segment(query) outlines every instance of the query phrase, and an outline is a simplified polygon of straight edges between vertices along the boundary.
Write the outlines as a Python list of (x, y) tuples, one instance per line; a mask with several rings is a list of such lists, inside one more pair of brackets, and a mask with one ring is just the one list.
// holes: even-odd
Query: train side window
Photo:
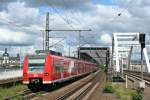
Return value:
[(69, 62), (64, 62), (64, 64), (62, 65), (64, 65), (63, 69), (64, 71), (68, 71), (69, 66)]
[(55, 59), (54, 62), (53, 66), (55, 69), (55, 73), (58, 74), (62, 72), (63, 72), (63, 61)]
[(64, 62), (62, 61), (60, 61), (60, 68), (61, 70), (59, 71), (63, 72), (64, 68)]
[(55, 70), (54, 57), (52, 60), (52, 74), (54, 74)]

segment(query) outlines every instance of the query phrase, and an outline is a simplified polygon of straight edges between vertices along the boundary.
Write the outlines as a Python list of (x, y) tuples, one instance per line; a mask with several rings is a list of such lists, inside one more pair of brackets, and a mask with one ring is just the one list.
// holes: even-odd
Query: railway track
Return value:
[[(93, 89), (96, 84), (97, 86), (96, 82), (97, 83), (100, 77), (104, 77), (104, 75), (101, 75), (104, 73), (99, 72), (95, 73), (95, 74), (94, 78), (93, 78), (89, 80), (87, 81), (89, 82), (83, 82), (85, 83), (77, 87), (76, 88), (69, 91), (61, 96), (57, 98), (55, 99), (57, 100), (80, 100), (86, 96), (90, 91), (91, 90)], [(105, 78), (100, 78), (103, 79)]]
[(18, 97), (23, 96), (27, 94), (30, 94), (31, 92), (31, 91), (27, 89), (25, 90), (24, 90), (16, 94), (16, 95), (4, 98), (4, 100), (11, 100)]
[(24, 90), (13, 96), (7, 97), (3, 99), (6, 100), (15, 100), (13, 99), (18, 100), (28, 100), (36, 96), (37, 93), (45, 93), (45, 91), (33, 92), (31, 90), (27, 89), (25, 90)]
[(8, 86), (6, 87), (13, 86), (15, 84), (20, 84), (21, 82), (21, 78), (12, 78), (10, 79), (0, 80), (0, 87), (3, 87)]
[[(129, 71), (124, 71), (125, 74), (129, 75), (129, 76), (134, 78), (138, 80), (141, 80), (141, 72)], [(150, 85), (150, 74), (146, 73), (143, 73), (143, 79), (144, 79), (146, 84), (149, 85)]]
[[(55, 89), (57, 90), (58, 89), (66, 85), (67, 86), (67, 84), (66, 83), (62, 83), (60, 86), (54, 86), (51, 88), (51, 90), (43, 90), (38, 92), (33, 92), (31, 90), (28, 89), (27, 90), (24, 90), (20, 92), (13, 96), (8, 97), (4, 98), (4, 100), (13, 100), (13, 99), (16, 99), (17, 100), (19, 99), (19, 100), (28, 100), (34, 98), (34, 97), (37, 97), (37, 94), (45, 94), (45, 93), (51, 93), (56, 90)], [(75, 80), (73, 82), (75, 81), (76, 82), (78, 80), (79, 82), (80, 80), (77, 79), (76, 81)], [(83, 82), (84, 84), (81, 85), (84, 86), (86, 81), (85, 82)], [(93, 79), (90, 79), (89, 81)], [(68, 84), (70, 84), (68, 83)], [(81, 78), (82, 78), (82, 77)], [(79, 79), (80, 79), (80, 78)], [(83, 78), (84, 79), (84, 78)]]
[[(64, 93), (64, 92), (59, 93), (61, 94), (57, 94), (54, 92), (60, 89), (56, 87), (56, 90), (55, 88), (51, 91), (45, 91), (33, 92), (28, 89), (26, 90), (24, 90), (13, 96), (7, 97), (3, 99), (5, 100), (28, 100), (32, 99), (35, 100), (34, 97), (38, 99), (37, 94), (41, 94), (39, 95), (44, 94), (42, 95), (49, 93), (55, 94), (57, 96), (54, 98), (49, 100), (67, 100), (65, 99), (70, 100), (79, 100), (85, 96), (87, 94), (88, 94), (89, 91), (92, 90), (93, 86), (94, 87), (98, 80), (99, 79), (98, 76), (101, 77), (102, 75), (101, 71), (98, 71), (94, 73), (90, 75), (89, 75), (86, 77), (80, 80), (76, 81), (71, 84), (73, 84), (77, 82), (78, 85), (72, 86), (74, 87), (69, 88), (70, 90)], [(67, 85), (63, 87), (62, 85), (62, 89), (63, 88), (67, 87)], [(80, 81), (80, 84), (78, 84), (78, 81)], [(50, 97), (54, 96), (53, 94), (52, 96), (48, 96)], [(39, 99), (37, 100), (42, 100), (40, 99)]]

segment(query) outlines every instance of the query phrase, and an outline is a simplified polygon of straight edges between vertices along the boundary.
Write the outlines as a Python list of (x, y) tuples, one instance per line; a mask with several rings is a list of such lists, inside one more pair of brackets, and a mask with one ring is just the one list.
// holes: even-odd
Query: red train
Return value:
[(27, 84), (29, 89), (34, 90), (38, 88), (39, 87), (49, 84), (54, 84), (58, 82), (60, 82), (86, 74), (97, 70), (97, 65), (93, 63), (85, 61), (75, 59), (59, 56), (48, 54), (46, 55), (27, 55), (24, 60), (23, 70), (23, 74), (22, 81), (23, 79), (23, 84)]

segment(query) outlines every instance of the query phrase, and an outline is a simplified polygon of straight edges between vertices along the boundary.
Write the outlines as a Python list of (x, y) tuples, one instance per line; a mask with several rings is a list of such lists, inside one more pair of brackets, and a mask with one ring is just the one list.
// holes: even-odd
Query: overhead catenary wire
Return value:
[(55, 46), (61, 42), (62, 41), (66, 39), (64, 38), (60, 40), (54, 44), (49, 47), (51, 47)]
[[(50, 2), (48, 0), (47, 2), (55, 12), (58, 16), (62, 19), (70, 26), (74, 29), (74, 27), (71, 23), (67, 22), (70, 21), (66, 18), (68, 18), (68, 16), (64, 17), (62, 15), (61, 16), (59, 12), (54, 5), (50, 4)], [(82, 31), (82, 30), (81, 29), (81, 31)], [(80, 32), (80, 31), (79, 30), (79, 32)]]
[[(77, 17), (76, 15), (71, 9), (67, 10), (70, 11), (71, 14), (75, 16), (73, 17), (71, 16), (69, 16), (73, 18), (71, 19), (75, 19), (73, 20), (77, 22), (75, 23), (78, 23), (78, 25), (82, 25), (84, 23), (81, 23), (82, 21), (78, 19), (78, 15)], [(64, 0), (62, 0), (62, 3), (65, 5), (66, 11), (68, 7), (69, 9), (69, 7), (66, 1)], [(76, 11), (75, 10), (75, 12), (76, 12)]]
[(54, 9), (58, 16), (60, 16), (60, 18), (62, 18), (72, 29), (76, 29), (75, 28), (72, 24), (71, 25), (68, 19), (66, 19), (67, 17), (66, 18), (59, 14), (58, 10), (54, 7), (51, 8)]
[(65, 23), (73, 29), (75, 29), (75, 27), (71, 24), (70, 24), (68, 19), (66, 19), (67, 17), (66, 18), (61, 15), (60, 14), (58, 10), (57, 11), (56, 7), (47, 0), (46, 1), (50, 6), (56, 13)]
[[(69, 6), (67, 5), (67, 2), (65, 0), (61, 0), (64, 5), (64, 10), (67, 10), (67, 13), (65, 13), (66, 16), (69, 15), (69, 13), (72, 14), (69, 16), (71, 18), (70, 21), (75, 22), (75, 23), (78, 23), (79, 26), (79, 21), (74, 17), (71, 16), (71, 15), (74, 15), (74, 14), (71, 9), (68, 10)], [(81, 25), (81, 22), (80, 25)], [(68, 12), (70, 12), (68, 13)]]
[[(123, 13), (130, 8), (133, 3), (135, 0), (130, 0), (126, 6), (127, 7), (123, 7), (125, 8), (123, 9), (118, 13), (116, 14), (115, 12), (115, 16), (112, 17), (111, 20), (109, 20), (106, 22), (110, 24), (107, 25), (112, 25), (113, 23), (112, 22), (116, 21), (119, 17), (123, 16)], [(101, 30), (105, 28), (105, 26), (100, 28), (102, 29)]]
[[(84, 22), (83, 22), (83, 20), (79, 20), (79, 16), (76, 15), (76, 13), (73, 13), (78, 11), (74, 11), (74, 12), (72, 11), (72, 9), (70, 9), (68, 10), (73, 16), (70, 16), (72, 19), (74, 19), (74, 20), (78, 25), (83, 25), (82, 28), (83, 28), (83, 26), (85, 26), (85, 24), (83, 25)], [(67, 10), (67, 8), (69, 8), (69, 6), (65, 0), (62, 0), (62, 2), (65, 5), (65, 8)], [(75, 8), (74, 8), (75, 9)], [(74, 17), (73, 17), (74, 16)], [(80, 38), (80, 37), (79, 37)], [(85, 42), (85, 41), (84, 42)], [(85, 45), (85, 44), (84, 45)]]
[(117, 14), (110, 22), (111, 22), (117, 19), (117, 17), (123, 16), (122, 15), (123, 13), (130, 8), (132, 4), (135, 0), (130, 0), (124, 9), (123, 9), (118, 13)]

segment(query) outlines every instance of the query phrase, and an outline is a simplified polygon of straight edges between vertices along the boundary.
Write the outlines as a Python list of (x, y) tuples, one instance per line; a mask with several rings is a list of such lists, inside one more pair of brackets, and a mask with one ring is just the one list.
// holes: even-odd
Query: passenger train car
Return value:
[(97, 65), (93, 63), (85, 61), (75, 59), (59, 56), (54, 55), (50, 54), (45, 54), (47, 55), (27, 55), (24, 60), (23, 71), (23, 76), (22, 78), (23, 84), (27, 84), (29, 89), (34, 90), (45, 85), (50, 84), (54, 84), (58, 82), (60, 82), (74, 78), (85, 74), (90, 73), (97, 70)]

